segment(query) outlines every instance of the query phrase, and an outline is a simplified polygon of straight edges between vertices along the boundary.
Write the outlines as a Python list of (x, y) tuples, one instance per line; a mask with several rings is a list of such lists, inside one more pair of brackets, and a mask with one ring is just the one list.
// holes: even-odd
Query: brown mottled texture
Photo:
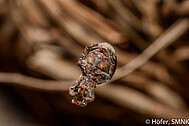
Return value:
[(116, 67), (117, 60), (116, 56), (115, 51), (111, 45), (107, 43), (101, 43), (99, 44), (93, 44), (92, 46), (88, 46), (86, 47), (78, 60), (78, 67), (79, 65), (82, 70), (82, 73), (80, 77), (78, 79), (73, 85), (70, 89), (70, 95), (73, 96), (72, 103), (83, 107), (87, 105), (87, 103), (94, 101), (94, 96), (95, 98), (94, 91), (94, 90), (97, 84), (102, 84), (100, 83), (108, 82), (112, 77), (115, 71)]

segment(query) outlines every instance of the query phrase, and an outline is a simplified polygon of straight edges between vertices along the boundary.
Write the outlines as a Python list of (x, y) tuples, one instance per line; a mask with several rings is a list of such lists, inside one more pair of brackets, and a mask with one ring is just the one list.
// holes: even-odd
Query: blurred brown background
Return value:
[[(161, 118), (165, 119), (180, 118), (189, 118), (189, 96), (188, 92), (189, 88), (189, 34), (189, 0), (0, 0), (0, 104), (0, 126), (7, 126), (72, 126), (80, 125), (87, 126), (108, 125), (112, 126), (117, 125), (123, 126), (128, 125), (132, 126), (145, 125), (145, 119), (150, 118)], [(85, 46), (105, 41), (108, 42), (115, 48), (118, 59), (118, 66), (113, 82), (102, 86), (97, 86), (96, 91), (95, 101), (89, 104), (84, 108), (71, 104), (71, 97), (68, 92), (69, 88), (80, 75), (81, 71), (76, 63)]]

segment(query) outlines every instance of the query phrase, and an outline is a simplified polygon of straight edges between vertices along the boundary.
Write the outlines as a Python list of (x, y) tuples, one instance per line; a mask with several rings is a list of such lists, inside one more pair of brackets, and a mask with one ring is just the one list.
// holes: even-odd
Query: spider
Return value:
[(116, 69), (117, 61), (117, 60), (114, 48), (109, 44), (105, 42), (104, 43), (96, 44), (94, 44), (90, 46), (86, 46), (83, 52), (79, 58), (77, 64), (81, 69), (82, 70), (82, 74), (81, 75), (76, 81), (70, 89), (69, 92), (72, 97), (73, 95), (72, 103), (84, 107), (89, 103), (93, 101), (94, 101), (95, 95), (94, 96), (94, 91), (97, 85), (110, 81), (113, 76)]

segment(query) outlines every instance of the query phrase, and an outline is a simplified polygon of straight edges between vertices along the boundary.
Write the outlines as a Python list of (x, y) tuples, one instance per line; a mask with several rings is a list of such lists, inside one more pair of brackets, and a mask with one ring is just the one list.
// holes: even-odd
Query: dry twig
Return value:
[(24, 88), (33, 89), (41, 91), (67, 91), (70, 86), (71, 84), (72, 86), (73, 81), (55, 81), (45, 80), (34, 78), (17, 73), (12, 73), (0, 72), (0, 83), (5, 83), (10, 85), (24, 87)]
[(118, 80), (119, 79), (127, 75), (140, 67), (145, 63), (153, 56), (158, 52), (164, 48), (165, 48), (175, 41), (177, 39), (187, 31), (189, 27), (189, 19), (182, 19), (178, 21), (171, 27), (166, 31), (155, 41), (146, 49), (137, 57), (129, 63), (124, 66), (121, 68), (117, 70), (117, 75), (116, 73), (112, 81)]

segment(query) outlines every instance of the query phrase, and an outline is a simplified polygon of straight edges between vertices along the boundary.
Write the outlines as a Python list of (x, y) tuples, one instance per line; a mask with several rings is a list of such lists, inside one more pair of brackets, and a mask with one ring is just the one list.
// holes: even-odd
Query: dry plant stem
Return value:
[(40, 0), (40, 2), (47, 12), (48, 12), (48, 16), (50, 16), (60, 27), (68, 33), (79, 42), (80, 42), (85, 45), (96, 43), (100, 40), (101, 40), (98, 36), (91, 31), (88, 27), (83, 27), (81, 23), (75, 20), (72, 15), (71, 15), (65, 11), (61, 9), (61, 8), (57, 2), (57, 1), (50, 0), (47, 2), (44, 0)]
[[(122, 18), (119, 18), (121, 17), (116, 15), (118, 15), (117, 13), (112, 16), (112, 20), (113, 20), (122, 27), (124, 28), (125, 31), (126, 29), (129, 39), (134, 43), (132, 44), (136, 45), (136, 47), (142, 51), (146, 48), (148, 47), (148, 45), (146, 41), (131, 28), (130, 27)], [(174, 59), (168, 58), (168, 59), (166, 58), (170, 56), (168, 55), (163, 51), (157, 54), (159, 55), (156, 56), (159, 61), (163, 62), (163, 64), (164, 64), (170, 69), (176, 72), (181, 72), (183, 71), (181, 67), (175, 62), (174, 63)]]
[(115, 9), (121, 18), (122, 17), (124, 19), (124, 23), (126, 21), (128, 24), (134, 27), (139, 31), (142, 31), (140, 20), (130, 11), (127, 7), (123, 6), (122, 0), (111, 1), (107, 0), (107, 3), (111, 5), (111, 6), (115, 8)]
[(178, 111), (170, 108), (157, 102), (153, 100), (149, 97), (135, 90), (122, 86), (117, 86), (120, 84), (116, 84), (112, 85), (106, 85), (102, 87), (96, 89), (97, 94), (117, 104), (126, 108), (128, 108), (142, 114), (155, 117), (162, 118), (170, 118), (168, 119), (175, 118), (186, 118), (189, 116), (189, 112), (187, 111)]
[(117, 71), (113, 79), (111, 80), (113, 81), (117, 80), (127, 75), (140, 67), (144, 64), (153, 56), (159, 51), (168, 46), (172, 43), (187, 31), (189, 27), (189, 19), (186, 18), (178, 21), (171, 27), (166, 31), (156, 40), (146, 49), (137, 57), (129, 63), (117, 70)]
[(168, 69), (177, 73), (183, 73), (184, 71), (184, 69), (182, 65), (181, 66), (178, 62), (177, 63), (175, 59), (170, 57), (170, 56), (167, 52), (166, 50), (159, 52), (156, 57), (157, 60), (159, 60), (159, 62), (164, 64)]
[(46, 75), (50, 76), (50, 77), (58, 80), (62, 79), (69, 80), (76, 79), (80, 74), (79, 68), (72, 63), (62, 58), (56, 53), (50, 50), (41, 49), (41, 50), (37, 52), (33, 55), (29, 57), (27, 61), (27, 65), (28, 67)]
[(17, 73), (12, 73), (0, 72), (0, 83), (4, 83), (15, 86), (20, 86), (25, 88), (38, 90), (43, 91), (67, 91), (70, 86), (72, 85), (73, 81), (53, 81), (38, 79), (27, 76)]
[(68, 36), (63, 33), (62, 33), (58, 30), (55, 28), (51, 30), (51, 35), (52, 33), (53, 39), (54, 37), (56, 41), (57, 39), (57, 43), (58, 43), (65, 48), (73, 55), (77, 57), (79, 57), (81, 52), (82, 52), (83, 48), (77, 43), (75, 42)]
[[(185, 117), (186, 112), (182, 113), (178, 113), (178, 115), (176, 114), (177, 112), (170, 109), (167, 110), (166, 106), (162, 106), (162, 105), (152, 100), (146, 96), (138, 92), (128, 88), (124, 87), (115, 86), (111, 85), (112, 86), (97, 88), (97, 93), (109, 99), (111, 98), (111, 101), (113, 101), (120, 105), (125, 107), (128, 108), (128, 107), (143, 114), (149, 114), (153, 116), (162, 117), (162, 115), (165, 115), (169, 117), (174, 117), (174, 115), (180, 116), (181, 117)], [(9, 84), (15, 86), (19, 86), (24, 87), (29, 89), (33, 89), (43, 91), (67, 91), (70, 86), (73, 82), (71, 81), (67, 82), (61, 81), (52, 81), (37, 79), (19, 74), (17, 73), (5, 73), (1, 72), (0, 75), (0, 82), (3, 83)], [(110, 93), (114, 91), (119, 93), (113, 93), (117, 95), (113, 95)], [(152, 110), (157, 110), (157, 112), (152, 112)], [(129, 98), (125, 98), (125, 96), (129, 96)], [(156, 108), (150, 107), (148, 106), (153, 106)], [(136, 100), (136, 98), (140, 99), (141, 100)], [(141, 104), (145, 103), (145, 106)], [(134, 101), (130, 99), (135, 99)], [(130, 97), (131, 95), (132, 97), (132, 98)]]
[(134, 4), (143, 16), (142, 22), (143, 22), (142, 24), (143, 28), (143, 32), (146, 32), (148, 36), (152, 37), (150, 38), (155, 38), (159, 36), (162, 32), (162, 28), (160, 26), (158, 22), (159, 21), (158, 14), (157, 6), (157, 2), (156, 2), (152, 0), (153, 1), (145, 0), (131, 0), (135, 3)]
[(187, 60), (189, 60), (189, 46), (182, 46), (180, 47), (174, 51), (174, 52), (172, 56), (173, 58), (174, 56), (174, 58), (177, 62), (181, 62)]
[[(142, 73), (144, 72), (134, 72), (121, 79), (121, 83), (122, 82), (127, 85), (131, 85), (130, 86), (138, 89), (147, 93), (151, 96), (155, 98), (156, 98), (156, 100), (173, 108), (179, 110), (183, 110), (187, 108), (186, 106), (187, 106), (185, 102), (183, 100), (178, 94), (178, 93), (172, 90), (171, 89), (160, 82), (151, 80)], [(178, 86), (177, 88), (179, 88)]]
[(148, 45), (146, 41), (136, 32), (128, 25), (130, 24), (128, 24), (121, 18), (116, 14), (117, 15), (112, 16), (112, 20), (115, 20), (116, 23), (120, 25), (123, 29), (124, 30), (125, 30), (128, 35), (128, 38), (132, 41), (134, 45), (137, 45), (135, 46), (141, 50), (144, 50)]
[(30, 0), (24, 1), (26, 0), (19, 0), (17, 1), (16, 1), (19, 8), (20, 9), (23, 11), (23, 16), (27, 17), (27, 18), (35, 24), (41, 27), (45, 27), (49, 26), (49, 22), (48, 21), (44, 16), (36, 1)]
[(98, 12), (107, 13), (108, 13), (108, 10), (109, 8), (107, 4), (106, 0), (99, 0), (101, 1), (97, 0), (91, 0), (94, 4), (96, 8), (97, 11), (98, 9)]
[[(175, 79), (171, 77), (166, 68), (166, 67), (158, 63), (153, 62), (149, 61), (147, 62), (142, 66), (141, 66), (140, 70), (150, 75), (151, 75), (157, 79), (163, 82), (172, 86), (174, 85), (175, 86), (177, 85)], [(118, 58), (118, 64), (125, 64), (131, 61), (137, 57), (137, 55), (131, 54), (128, 53), (120, 50), (121, 49), (116, 48), (115, 47)], [(125, 58), (126, 57), (128, 58)]]
[(71, 15), (77, 18), (78, 19), (83, 21), (85, 25), (86, 25), (95, 31), (95, 32), (100, 34), (100, 36), (102, 36), (107, 40), (112, 43), (119, 43), (124, 41), (124, 37), (120, 31), (111, 26), (109, 21), (98, 13), (89, 8), (88, 8), (85, 6), (76, 1), (72, 1), (60, 0), (59, 1), (63, 7), (69, 11)]
[[(29, 2), (22, 1), (18, 1), (21, 3), (19, 4), (24, 4), (23, 7), (25, 8), (23, 8), (26, 12), (31, 13), (32, 16), (26, 15), (25, 13), (23, 14), (18, 14), (23, 16), (18, 16), (20, 17), (25, 17), (31, 22), (30, 26), (27, 26), (23, 21), (22, 23), (18, 20), (16, 20), (17, 24), (17, 26), (20, 30), (24, 37), (25, 35), (26, 39), (31, 41), (32, 42), (49, 42), (55, 39), (56, 41), (57, 39), (57, 43), (59, 43), (63, 46), (68, 49), (68, 51), (78, 57), (80, 53), (82, 50), (81, 46), (78, 46), (78, 44), (73, 42), (70, 38), (70, 37), (65, 35), (55, 28), (56, 27), (50, 26), (54, 28), (49, 29), (51, 30), (45, 29), (47, 27), (48, 29), (49, 25), (49, 22), (46, 21), (48, 21), (46, 17), (45, 19), (45, 16), (41, 14), (41, 11), (34, 1), (28, 1)], [(35, 7), (33, 8), (38, 8), (36, 9), (35, 9), (35, 13), (29, 8), (28, 7), (27, 9), (28, 3), (30, 7), (30, 2), (31, 2), (31, 5)], [(40, 35), (40, 37), (35, 37), (35, 33)], [(28, 36), (27, 32), (29, 32), (31, 37), (26, 37)], [(23, 26), (20, 28), (19, 24), (20, 22)], [(43, 36), (49, 36), (47, 37), (41, 37), (42, 35), (40, 34), (43, 34)], [(27, 31), (22, 31), (25, 29)], [(42, 38), (46, 38), (47, 39), (42, 39)], [(34, 23), (35, 25), (34, 27), (33, 25)], [(41, 28), (42, 26), (43, 28), (43, 29)], [(46, 32), (49, 31), (51, 32)], [(31, 28), (32, 25), (32, 29)]]
[(20, 13), (22, 12), (18, 10), (21, 8), (15, 6), (13, 1), (12, 0), (10, 5), (12, 14), (13, 15), (11, 15), (13, 19), (15, 24), (19, 30), (23, 37), (26, 41), (27, 42), (31, 44), (38, 42), (38, 43), (41, 42), (48, 42), (52, 41), (50, 33), (46, 30), (42, 28), (32, 25), (32, 24), (29, 19), (26, 21), (24, 21), (26, 17), (25, 17), (23, 13)]
[(173, 13), (174, 13), (180, 16), (188, 16), (189, 14), (189, 1), (187, 0), (183, 0), (182, 2), (178, 2), (175, 0), (163, 0), (163, 2), (164, 2), (162, 11), (164, 16), (171, 15)]

